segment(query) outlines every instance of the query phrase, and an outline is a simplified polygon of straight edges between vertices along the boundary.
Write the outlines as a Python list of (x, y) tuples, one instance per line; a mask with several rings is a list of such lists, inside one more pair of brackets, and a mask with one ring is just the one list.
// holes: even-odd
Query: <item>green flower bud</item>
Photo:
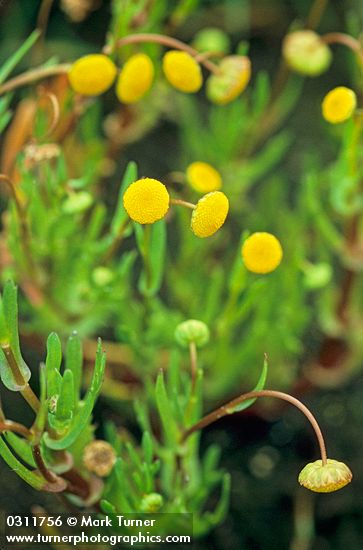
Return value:
[(325, 262), (323, 262), (316, 264), (308, 264), (304, 269), (304, 282), (305, 286), (309, 289), (317, 289), (325, 287), (331, 280), (333, 272), (331, 265)]
[(218, 28), (214, 27), (208, 27), (199, 31), (195, 36), (193, 42), (193, 47), (201, 52), (216, 52), (220, 53), (225, 54), (229, 53), (230, 49), (230, 41), (228, 36), (225, 32)]
[(114, 275), (111, 269), (110, 269), (106, 267), (100, 266), (96, 268), (95, 268), (92, 273), (92, 279), (97, 286), (102, 287), (107, 285), (111, 283), (114, 278)]
[(156, 512), (162, 507), (163, 503), (163, 498), (160, 494), (156, 493), (151, 493), (146, 495), (145, 495), (142, 500), (140, 506), (140, 511), (144, 513), (154, 513)]
[(64, 202), (62, 206), (63, 212), (67, 214), (74, 214), (82, 212), (86, 210), (90, 207), (93, 202), (93, 198), (91, 194), (85, 191), (80, 191), (82, 192), (75, 193), (69, 196)]
[(316, 492), (332, 492), (342, 488), (351, 482), (352, 478), (352, 472), (345, 464), (332, 459), (328, 459), (327, 464), (323, 465), (322, 460), (316, 460), (315, 462), (307, 464), (300, 473), (298, 480), (301, 485), (310, 490)]
[(175, 331), (175, 338), (179, 345), (185, 347), (189, 347), (190, 343), (195, 343), (197, 347), (201, 347), (205, 345), (209, 340), (209, 331), (208, 326), (204, 323), (198, 320), (194, 320), (190, 319), (178, 325)]
[(249, 58), (245, 56), (233, 55), (224, 58), (219, 65), (219, 74), (212, 74), (207, 81), (207, 88), (206, 90), (209, 100), (219, 105), (227, 104), (237, 98), (245, 89), (249, 82), (251, 75), (251, 64)]
[(330, 65), (332, 57), (329, 47), (324, 43), (319, 35), (313, 31), (309, 30), (300, 30), (288, 34), (283, 41), (282, 52), (285, 61), (292, 70), (304, 75), (312, 77), (318, 76), (327, 70)]

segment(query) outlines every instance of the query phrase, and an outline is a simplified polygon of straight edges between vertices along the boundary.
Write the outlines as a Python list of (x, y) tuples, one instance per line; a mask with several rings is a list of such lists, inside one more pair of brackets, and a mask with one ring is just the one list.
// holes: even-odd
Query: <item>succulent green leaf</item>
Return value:
[(142, 448), (143, 450), (144, 458), (147, 464), (151, 464), (153, 460), (153, 446), (152, 439), (149, 432), (145, 431), (143, 434), (142, 441)]
[(66, 369), (72, 371), (73, 375), (74, 385), (74, 396), (75, 400), (78, 400), (81, 388), (82, 369), (83, 363), (83, 355), (82, 344), (80, 338), (75, 331), (69, 338), (67, 343), (66, 354)]
[(47, 394), (49, 398), (55, 395), (59, 394), (60, 388), (60, 376), (59, 372), (61, 364), (62, 358), (62, 354), (61, 343), (59, 338), (57, 334), (53, 332), (49, 336), (47, 340), (46, 374), (47, 384)]
[(128, 164), (124, 173), (118, 197), (117, 204), (117, 208), (111, 223), (111, 232), (115, 237), (120, 232), (121, 226), (127, 217), (127, 214), (124, 208), (123, 201), (123, 196), (128, 186), (132, 183), (137, 179), (137, 164), (131, 160)]
[(35, 433), (33, 443), (39, 443), (41, 436), (44, 431), (46, 423), (48, 410), (47, 389), (46, 372), (46, 368), (43, 363), (40, 367), (40, 406), (33, 425), (32, 428), (32, 432)]
[(174, 419), (172, 406), (166, 391), (164, 380), (164, 375), (162, 369), (158, 375), (155, 388), (155, 392), (156, 402), (158, 410), (162, 424), (168, 443), (171, 447), (175, 447), (177, 443), (178, 439), (178, 429)]
[[(261, 374), (257, 383), (253, 390), (254, 391), (258, 391), (263, 389), (265, 385), (268, 371), (268, 365), (267, 358), (265, 358)], [(253, 398), (242, 402), (236, 406), (231, 409), (227, 409), (228, 415), (233, 413), (242, 411), (248, 408), (254, 404), (257, 398)]]
[(0, 70), (0, 85), (4, 82), (16, 66), (32, 47), (40, 36), (41, 32), (40, 30), (34, 30), (24, 42), (17, 50), (2, 66)]
[[(0, 353), (0, 372), (1, 380), (8, 389), (12, 391), (18, 391), (24, 388), (29, 380), (31, 375), (30, 370), (23, 359), (21, 354), (19, 341), (18, 324), (17, 288), (12, 281), (8, 281), (5, 285), (3, 293), (0, 311), (0, 332), (1, 344), (3, 349)], [(16, 365), (12, 369), (9, 361), (15, 361)], [(8, 349), (9, 355), (7, 353)]]
[(144, 231), (151, 231), (148, 240), (146, 234), (144, 237), (144, 246), (145, 262), (148, 266), (149, 272), (148, 274), (145, 267), (140, 278), (139, 285), (140, 292), (146, 296), (153, 296), (159, 291), (162, 281), (164, 272), (165, 264), (166, 238), (166, 225), (163, 219), (149, 227)]
[(22, 479), (35, 489), (39, 490), (43, 489), (46, 483), (44, 479), (39, 475), (28, 470), (12, 453), (2, 437), (0, 437), (0, 454), (9, 467)]
[(67, 421), (72, 418), (75, 406), (74, 391), (74, 382), (72, 370), (66, 369), (63, 376), (61, 389), (57, 403), (56, 414), (56, 419), (61, 422)]
[(19, 458), (25, 463), (32, 468), (36, 468), (36, 465), (33, 456), (32, 452), (31, 447), (27, 441), (27, 440), (21, 437), (14, 433), (9, 431), (10, 432), (4, 432), (4, 439), (8, 442), (12, 449)]
[(99, 340), (94, 371), (90, 387), (83, 402), (80, 403), (79, 409), (73, 417), (71, 424), (66, 434), (59, 439), (54, 439), (50, 437), (48, 433), (44, 433), (44, 441), (46, 445), (52, 449), (57, 450), (65, 449), (72, 445), (79, 435), (86, 427), (90, 421), (90, 420), (95, 403), (100, 391), (103, 379), (106, 361), (104, 352), (102, 351), (101, 340)]

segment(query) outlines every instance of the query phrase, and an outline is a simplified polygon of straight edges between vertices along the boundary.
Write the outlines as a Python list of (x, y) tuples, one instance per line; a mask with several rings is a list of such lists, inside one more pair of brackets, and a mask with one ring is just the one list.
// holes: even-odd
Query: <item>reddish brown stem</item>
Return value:
[(321, 38), (327, 44), (340, 44), (346, 46), (354, 52), (359, 56), (361, 62), (363, 63), (363, 51), (361, 45), (359, 41), (353, 37), (347, 34), (338, 32), (334, 32), (323, 35)]
[(47, 481), (51, 483), (55, 483), (58, 479), (58, 477), (46, 467), (42, 457), (40, 448), (39, 444), (32, 446), (32, 452), (34, 460), (39, 470), (39, 471)]
[(225, 416), (239, 411), (233, 411), (237, 406), (247, 400), (262, 397), (271, 397), (281, 399), (288, 402), (296, 407), (304, 414), (311, 424), (315, 432), (319, 445), (323, 465), (327, 464), (327, 456), (325, 442), (319, 425), (313, 414), (311, 412), (301, 401), (290, 395), (279, 391), (271, 390), (260, 390), (258, 391), (252, 391), (241, 395), (224, 405), (213, 411), (200, 420), (185, 431), (182, 437), (182, 443), (191, 435), (197, 431), (207, 426)]
[(0, 423), (0, 432), (5, 432), (9, 431), (20, 434), (27, 438), (31, 438), (31, 432), (28, 428), (21, 424), (10, 420), (5, 420), (1, 422)]
[[(103, 50), (104, 53), (108, 55), (112, 53), (119, 48), (127, 45), (139, 43), (156, 43), (175, 49), (185, 51), (195, 58), (199, 57), (201, 53), (190, 46), (179, 40), (165, 35), (150, 33), (140, 33), (138, 34), (130, 35), (117, 40), (115, 44), (111, 45), (106, 45)], [(218, 65), (205, 58), (203, 58), (198, 60), (202, 65), (212, 73), (217, 74), (220, 72)]]
[(60, 64), (55, 66), (49, 67), (39, 67), (35, 69), (27, 71), (9, 80), (4, 84), (0, 88), (0, 96), (15, 89), (19, 87), (31, 84), (45, 78), (58, 75), (67, 73), (71, 65), (69, 64)]

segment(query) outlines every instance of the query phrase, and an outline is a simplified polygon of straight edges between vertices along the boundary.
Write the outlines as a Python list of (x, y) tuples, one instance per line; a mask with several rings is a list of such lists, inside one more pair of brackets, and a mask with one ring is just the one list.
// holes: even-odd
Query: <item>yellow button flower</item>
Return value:
[(192, 214), (191, 224), (191, 228), (195, 235), (201, 238), (209, 237), (215, 233), (224, 223), (228, 213), (229, 207), (229, 201), (225, 194), (219, 191), (215, 191), (207, 194), (199, 200)]
[(274, 271), (280, 263), (282, 259), (283, 253), (281, 245), (278, 239), (272, 234), (265, 232), (257, 232), (248, 237), (244, 243), (241, 250), (243, 260), (246, 267), (249, 271), (260, 274), (265, 274)]
[(157, 180), (150, 178), (144, 178), (136, 181), (128, 187), (123, 197), (123, 203), (126, 210), (131, 219), (141, 224), (151, 224), (163, 218), (166, 214), (169, 208), (169, 203), (170, 199), (169, 194), (164, 184)]
[(251, 64), (249, 58), (245, 56), (232, 55), (224, 58), (219, 65), (220, 72), (217, 74), (212, 74), (207, 81), (207, 95), (210, 100), (219, 105), (227, 104), (237, 98), (246, 88), (251, 78)]
[(351, 482), (352, 478), (352, 473), (348, 466), (341, 462), (332, 459), (328, 459), (327, 464), (323, 465), (322, 460), (316, 460), (315, 462), (307, 464), (300, 473), (298, 480), (300, 484), (311, 491), (324, 493), (336, 491), (342, 488)]
[(73, 63), (68, 73), (68, 78), (71, 86), (74, 91), (83, 95), (89, 96), (93, 96), (101, 94), (110, 88), (116, 76), (117, 68), (110, 58), (102, 54), (90, 54), (79, 59)]
[(349, 119), (352, 115), (356, 107), (357, 103), (356, 95), (353, 90), (343, 86), (333, 88), (324, 98), (322, 104), (322, 111), (324, 119), (333, 124), (341, 123)]
[(186, 174), (188, 182), (195, 190), (202, 193), (206, 193), (219, 190), (222, 186), (222, 179), (220, 174), (214, 167), (207, 163), (198, 161), (190, 164), (186, 170)]
[(152, 84), (154, 76), (154, 67), (150, 57), (143, 53), (137, 53), (139, 54), (132, 55), (126, 62), (121, 71), (116, 84), (116, 93), (119, 99), (124, 103), (130, 104), (139, 101), (149, 90)]
[(187, 52), (175, 50), (170, 50), (163, 56), (163, 70), (167, 79), (172, 86), (181, 91), (187, 93), (193, 93), (198, 91), (202, 85), (202, 74), (200, 66), (196, 60), (189, 54)]

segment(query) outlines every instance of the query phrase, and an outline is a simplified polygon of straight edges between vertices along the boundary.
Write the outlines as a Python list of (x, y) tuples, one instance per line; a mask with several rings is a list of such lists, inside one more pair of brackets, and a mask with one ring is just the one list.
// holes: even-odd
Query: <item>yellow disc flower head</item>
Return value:
[(246, 88), (251, 78), (251, 64), (249, 58), (245, 56), (232, 55), (224, 58), (219, 65), (220, 72), (217, 74), (212, 74), (207, 81), (207, 95), (211, 102), (222, 105), (229, 103), (238, 97)]
[(349, 119), (352, 115), (357, 105), (357, 99), (354, 91), (344, 86), (333, 88), (324, 98), (322, 104), (322, 112), (324, 119), (333, 124), (341, 123)]
[(136, 181), (128, 187), (123, 197), (123, 203), (126, 210), (131, 219), (141, 224), (151, 224), (163, 218), (166, 214), (169, 208), (169, 203), (170, 199), (169, 194), (164, 184), (157, 180), (150, 178), (144, 178)]
[(68, 78), (71, 86), (74, 91), (83, 95), (90, 96), (95, 96), (101, 94), (110, 88), (114, 81), (117, 72), (117, 68), (110, 58), (102, 54), (92, 54), (82, 57), (73, 63), (68, 73)]
[(274, 271), (280, 263), (282, 259), (283, 253), (281, 245), (278, 239), (272, 234), (265, 232), (256, 232), (246, 239), (241, 250), (243, 260), (246, 268), (253, 273), (264, 274)]
[(191, 228), (195, 235), (201, 238), (209, 237), (215, 233), (224, 223), (228, 213), (229, 207), (229, 201), (225, 194), (219, 191), (215, 191), (207, 194), (200, 199), (192, 213), (191, 224)]
[(129, 58), (124, 65), (119, 75), (116, 86), (116, 93), (120, 101), (127, 104), (136, 103), (148, 92), (152, 84), (154, 76), (154, 67), (150, 57), (143, 53), (137, 53)]
[(298, 479), (299, 483), (306, 488), (314, 492), (319, 492), (324, 493), (333, 492), (342, 488), (351, 482), (353, 476), (351, 471), (348, 466), (341, 462), (332, 459), (328, 459), (327, 464), (323, 465), (322, 460), (316, 460), (315, 462), (307, 464), (300, 473)]
[(201, 193), (206, 193), (219, 190), (222, 186), (222, 179), (220, 174), (214, 167), (207, 163), (198, 161), (192, 163), (187, 167), (186, 174), (188, 183), (197, 191)]
[(163, 69), (165, 76), (170, 84), (177, 89), (186, 93), (193, 93), (198, 91), (202, 85), (202, 74), (200, 66), (196, 60), (189, 54), (187, 52), (175, 50), (170, 50), (163, 56)]

